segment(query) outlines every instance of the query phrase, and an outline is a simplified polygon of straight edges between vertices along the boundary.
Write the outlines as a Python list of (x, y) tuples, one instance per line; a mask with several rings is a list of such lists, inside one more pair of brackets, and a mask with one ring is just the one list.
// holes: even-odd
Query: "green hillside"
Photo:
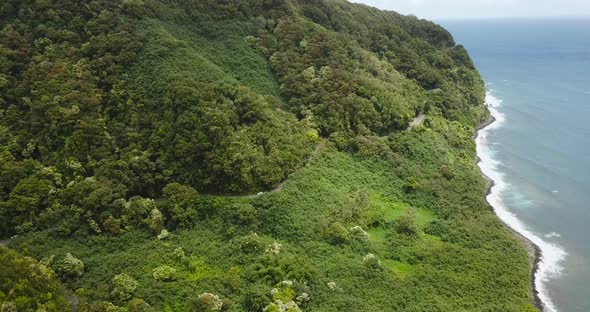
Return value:
[[(445, 30), (434, 23), (339, 0), (175, 0), (5, 0), (0, 7), (0, 239), (18, 235), (0, 250), (0, 311), (242, 311), (535, 311), (529, 301), (529, 266), (524, 248), (502, 225), (484, 199), (485, 184), (475, 164), (474, 128), (486, 118), (483, 82), (464, 48)], [(8, 261), (31, 264), (19, 274), (3, 274), (12, 266)], [(407, 128), (417, 114), (426, 113), (425, 123)], [(37, 269), (46, 273), (44, 279), (34, 278)]]

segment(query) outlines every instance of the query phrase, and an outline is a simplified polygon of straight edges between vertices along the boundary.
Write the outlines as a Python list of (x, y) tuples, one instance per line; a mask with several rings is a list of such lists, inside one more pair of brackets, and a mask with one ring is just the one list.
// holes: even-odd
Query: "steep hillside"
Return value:
[[(433, 23), (340, 0), (309, 1), (286, 0), (212, 1), (208, 0), (36, 1), (7, 0), (0, 7), (0, 237), (18, 236), (9, 246), (54, 270), (68, 289), (76, 311), (300, 311), (532, 311), (528, 297), (529, 275), (526, 253), (496, 218), (483, 199), (485, 185), (475, 165), (474, 127), (486, 118), (483, 83), (464, 48), (445, 30)], [(0, 287), (0, 299), (25, 310), (36, 305), (11, 296), (11, 283)], [(407, 129), (411, 121), (420, 112), (427, 114), (424, 124)], [(71, 264), (78, 272), (63, 271), (64, 263)]]

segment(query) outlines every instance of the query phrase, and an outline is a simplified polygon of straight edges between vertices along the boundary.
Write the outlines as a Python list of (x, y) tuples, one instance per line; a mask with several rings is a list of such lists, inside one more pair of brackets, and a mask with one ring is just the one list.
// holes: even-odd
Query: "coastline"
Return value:
[[(532, 241), (511, 227), (500, 218), (505, 227), (514, 235), (525, 249), (528, 256), (530, 272), (530, 278), (529, 297), (532, 305), (541, 312), (545, 311), (543, 303), (539, 296), (539, 292), (536, 285), (536, 276), (541, 258), (541, 249)], [(484, 173), (479, 165), (481, 160), (478, 154), (476, 157), (476, 165), (478, 165), (478, 169), (486, 182), (486, 188), (484, 196), (493, 211), (494, 208), (487, 198), (491, 193), (495, 182)], [(479, 132), (483, 130), (495, 122), (496, 122), (496, 118), (490, 114), (486, 120), (484, 121), (475, 129), (474, 140), (478, 139)]]

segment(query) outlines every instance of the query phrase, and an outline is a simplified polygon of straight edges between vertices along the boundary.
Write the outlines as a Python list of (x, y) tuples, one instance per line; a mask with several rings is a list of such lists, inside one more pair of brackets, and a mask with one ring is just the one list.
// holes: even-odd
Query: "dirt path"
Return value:
[(408, 130), (412, 129), (414, 126), (418, 126), (422, 124), (424, 121), (425, 117), (426, 117), (424, 113), (420, 112), (409, 125), (408, 128)]

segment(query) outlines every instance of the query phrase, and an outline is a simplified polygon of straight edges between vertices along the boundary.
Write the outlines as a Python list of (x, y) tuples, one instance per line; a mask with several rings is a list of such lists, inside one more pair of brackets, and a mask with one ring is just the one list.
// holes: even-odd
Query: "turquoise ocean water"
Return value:
[(572, 18), (567, 19), (449, 21), (439, 22), (454, 35), (457, 42), (466, 46), (486, 82), (489, 91), (487, 101), (493, 114), (499, 120), (483, 131), (478, 139), (478, 154), (482, 160), (479, 167), (497, 183), (488, 199), (502, 219), (541, 247), (543, 256), (536, 282), (547, 311), (574, 312), (590, 312), (590, 18)]

